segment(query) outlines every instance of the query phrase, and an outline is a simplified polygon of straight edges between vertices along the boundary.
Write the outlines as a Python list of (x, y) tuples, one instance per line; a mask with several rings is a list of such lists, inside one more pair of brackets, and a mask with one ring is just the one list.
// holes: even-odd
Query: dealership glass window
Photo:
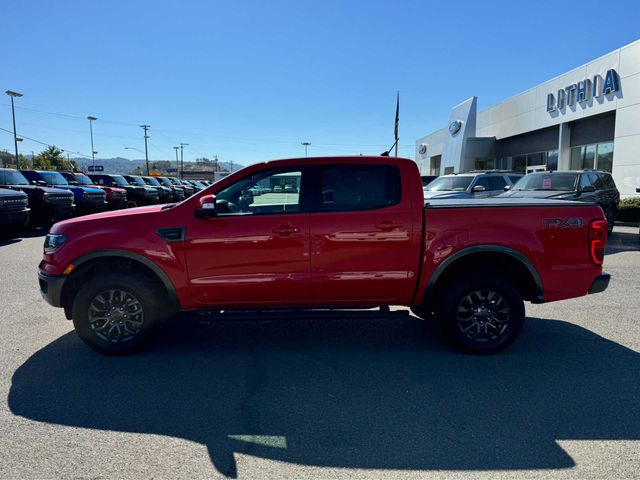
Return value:
[(439, 176), (440, 174), (441, 162), (441, 155), (437, 155), (430, 158), (430, 175), (435, 176)]
[(517, 172), (524, 173), (526, 172), (527, 160), (527, 159), (526, 155), (521, 155), (517, 156), (514, 156), (513, 159), (512, 170)]
[(604, 142), (602, 143), (579, 146), (571, 148), (571, 156), (570, 169), (574, 170), (587, 169), (595, 169), (612, 172), (613, 150), (613, 142)]
[(475, 169), (478, 170), (484, 170), (495, 169), (496, 167), (496, 160), (492, 158), (476, 158), (475, 161)]
[(547, 166), (547, 170), (554, 170), (554, 171), (558, 169), (558, 150), (551, 150), (547, 152), (547, 160), (546, 164)]

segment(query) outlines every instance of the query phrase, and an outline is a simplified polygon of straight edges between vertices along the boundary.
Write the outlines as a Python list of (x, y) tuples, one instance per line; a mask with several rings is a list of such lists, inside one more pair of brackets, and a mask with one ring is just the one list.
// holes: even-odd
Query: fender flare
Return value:
[(454, 262), (469, 255), (486, 252), (491, 253), (498, 253), (510, 256), (521, 263), (527, 270), (530, 274), (534, 282), (535, 290), (535, 295), (531, 303), (544, 303), (544, 290), (542, 280), (538, 271), (528, 257), (522, 253), (512, 248), (499, 245), (489, 245), (479, 245), (468, 247), (458, 251), (445, 259), (433, 272), (425, 289), (424, 297), (426, 298), (432, 293), (439, 278)]
[(169, 277), (163, 269), (154, 262), (147, 258), (139, 254), (127, 250), (113, 249), (107, 249), (105, 250), (99, 250), (87, 253), (77, 258), (71, 262), (76, 268), (89, 261), (105, 257), (119, 257), (135, 261), (140, 263), (152, 270), (158, 277), (166, 289), (170, 299), (179, 309), (180, 303), (175, 287)]

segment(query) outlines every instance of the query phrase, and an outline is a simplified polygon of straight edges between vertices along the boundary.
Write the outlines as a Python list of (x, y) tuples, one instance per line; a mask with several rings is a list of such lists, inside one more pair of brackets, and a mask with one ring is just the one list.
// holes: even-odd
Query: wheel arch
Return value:
[(157, 281), (167, 292), (169, 305), (177, 310), (181, 307), (175, 287), (166, 272), (154, 262), (144, 256), (125, 250), (109, 249), (91, 252), (81, 256), (71, 262), (75, 267), (65, 282), (62, 292), (61, 297), (66, 316), (70, 318), (72, 301), (81, 285), (81, 280), (91, 273), (101, 271), (117, 271), (118, 265), (124, 265), (131, 271), (137, 271), (144, 274)]
[(446, 282), (466, 267), (481, 264), (493, 267), (515, 279), (524, 298), (534, 303), (544, 303), (544, 289), (540, 274), (529, 258), (522, 253), (510, 247), (488, 244), (490, 245), (479, 245), (465, 248), (453, 254), (443, 261), (435, 270), (431, 276), (425, 290), (423, 301), (427, 305), (430, 300)]

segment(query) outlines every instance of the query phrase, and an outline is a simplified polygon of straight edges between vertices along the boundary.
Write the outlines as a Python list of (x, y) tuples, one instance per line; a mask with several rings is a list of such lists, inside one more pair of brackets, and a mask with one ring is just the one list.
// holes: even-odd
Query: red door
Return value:
[(410, 198), (402, 196), (401, 176), (398, 168), (391, 165), (355, 165), (323, 166), (318, 174), (322, 192), (322, 201), (315, 207), (316, 213), (310, 213), (311, 249), (311, 275), (314, 302), (320, 304), (390, 304), (403, 302), (411, 295), (409, 277), (413, 222)]
[(309, 213), (303, 213), (299, 203), (301, 180), (301, 172), (262, 172), (247, 181), (244, 179), (217, 194), (218, 216), (207, 219), (191, 218), (186, 229), (186, 246), (187, 266), (192, 292), (199, 303), (211, 306), (250, 306), (303, 304), (311, 301), (309, 253)]

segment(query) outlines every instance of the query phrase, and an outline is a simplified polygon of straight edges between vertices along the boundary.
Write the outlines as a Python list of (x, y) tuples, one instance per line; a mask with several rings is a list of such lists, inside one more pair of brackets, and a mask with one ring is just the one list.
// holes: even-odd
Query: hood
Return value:
[(14, 197), (27, 198), (27, 196), (24, 192), (11, 189), (1, 188), (0, 189), (0, 196), (3, 197)]
[(8, 185), (3, 188), (9, 188), (13, 190), (19, 190), (26, 193), (31, 194), (39, 192), (59, 194), (67, 194), (71, 193), (68, 190), (60, 188), (42, 186), (32, 185)]
[(106, 191), (121, 193), (126, 193), (126, 189), (121, 187), (105, 186), (93, 186), (90, 188), (97, 188)]
[(142, 215), (148, 215), (157, 213), (162, 211), (163, 205), (153, 205), (147, 206), (118, 210), (102, 212), (69, 219), (56, 223), (51, 230), (52, 233), (57, 233), (63, 230), (67, 227), (71, 227), (80, 226), (84, 228), (91, 228), (91, 224), (100, 221), (111, 219), (123, 220), (130, 219), (134, 219)]
[(470, 198), (470, 194), (465, 191), (460, 192), (450, 191), (423, 191), (425, 199), (435, 199), (433, 198), (443, 199), (468, 198)]

